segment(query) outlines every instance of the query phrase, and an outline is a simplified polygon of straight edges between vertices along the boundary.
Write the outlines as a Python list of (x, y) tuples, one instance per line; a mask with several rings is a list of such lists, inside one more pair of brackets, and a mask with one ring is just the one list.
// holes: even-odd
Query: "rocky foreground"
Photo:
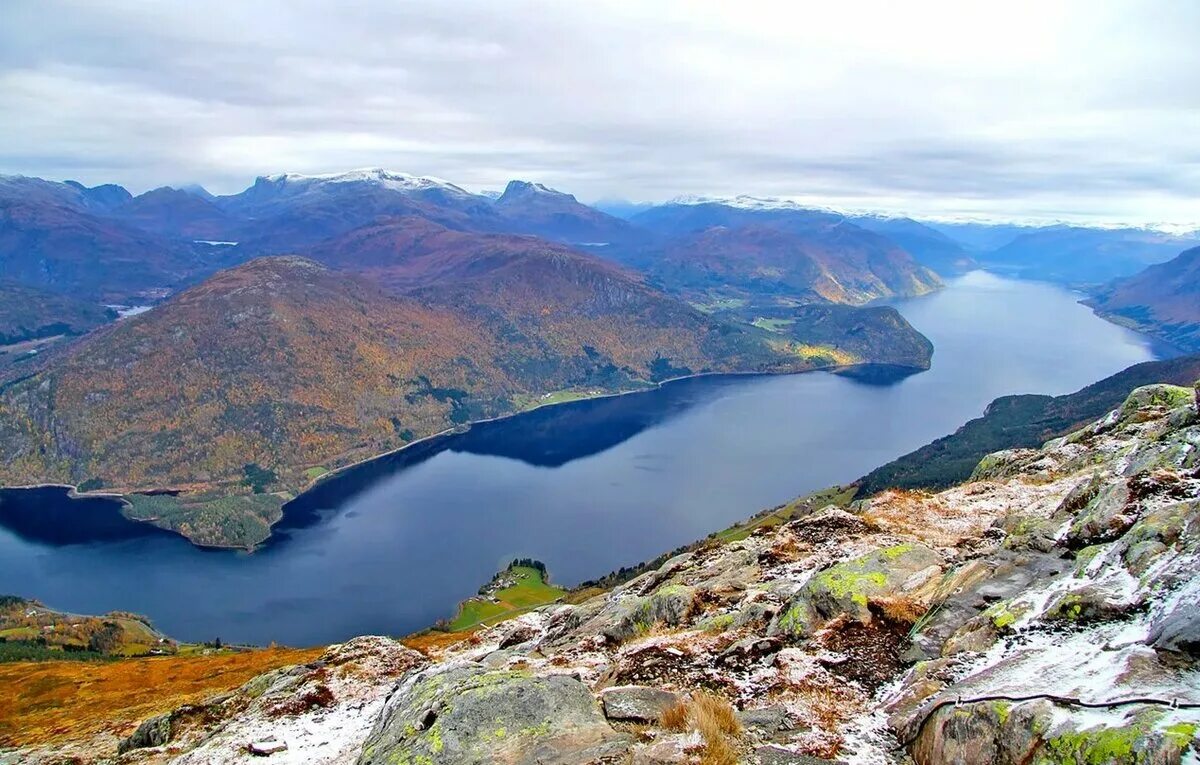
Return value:
[(425, 655), (381, 637), (362, 637), (331, 648), (318, 662), (265, 674), (230, 694), (147, 721), (128, 739), (80, 743), (73, 751), (13, 752), (8, 761), (49, 762), (65, 754), (85, 761), (209, 763), (409, 763), (764, 763), (1197, 763), (1200, 754), (1200, 423), (1190, 389), (1153, 385), (1136, 390), (1118, 411), (1039, 450), (1011, 450), (986, 457), (968, 483), (934, 494), (888, 491), (844, 509), (826, 508), (736, 542), (699, 549), (582, 604), (549, 606)]

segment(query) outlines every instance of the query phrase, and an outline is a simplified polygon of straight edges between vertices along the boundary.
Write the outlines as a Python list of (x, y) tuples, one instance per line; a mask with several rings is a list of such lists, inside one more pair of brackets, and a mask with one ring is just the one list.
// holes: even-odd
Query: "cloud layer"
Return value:
[(125, 183), (135, 190), (198, 181), (221, 193), (239, 190), (260, 173), (324, 172), (371, 165), (444, 177), (471, 188), (497, 188), (514, 176), (539, 181), (591, 198), (659, 200), (683, 193), (776, 195), (841, 206), (936, 214), (1200, 223), (1200, 4), (1189, 2), (838, 3), (550, 2), (229, 2), (179, 3), (10, 0), (0, 5), (0, 172)]

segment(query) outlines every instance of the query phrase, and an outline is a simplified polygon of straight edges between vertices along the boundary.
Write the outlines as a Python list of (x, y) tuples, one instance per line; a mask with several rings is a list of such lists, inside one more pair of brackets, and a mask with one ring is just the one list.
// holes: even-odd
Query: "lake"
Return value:
[[(977, 417), (991, 400), (1005, 393), (1067, 393), (1157, 354), (1149, 339), (1104, 321), (1076, 302), (1080, 296), (1058, 287), (974, 272), (954, 280), (940, 293), (894, 304), (935, 344), (932, 370), (890, 382), (819, 373), (773, 377), (725, 377), (682, 380), (647, 393), (561, 405), (477, 426), (466, 434), (432, 441), (362, 466), (289, 504), (276, 540), (254, 554), (198, 549), (174, 535), (111, 519), (116, 504), (99, 500), (65, 504), (53, 490), (27, 501), (56, 507), (39, 529), (24, 507), (0, 511), (0, 592), (34, 597), (58, 609), (91, 614), (120, 608), (147, 614), (165, 632), (180, 639), (303, 645), (330, 642), (365, 633), (405, 634), (452, 615), (454, 607), (514, 556), (544, 560), (556, 581), (570, 585), (652, 557), (806, 492), (852, 479)], [(96, 515), (76, 533), (70, 515)]]

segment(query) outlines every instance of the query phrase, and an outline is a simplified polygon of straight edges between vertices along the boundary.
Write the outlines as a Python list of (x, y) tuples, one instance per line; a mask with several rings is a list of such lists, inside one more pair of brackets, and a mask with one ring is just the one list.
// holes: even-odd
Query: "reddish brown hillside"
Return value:
[(1160, 337), (1184, 349), (1195, 351), (1200, 349), (1200, 248), (1194, 248), (1165, 263), (1150, 266), (1137, 275), (1114, 282), (1105, 288), (1089, 303), (1103, 315)]
[(74, 296), (122, 302), (148, 289), (171, 287), (203, 267), (187, 249), (118, 221), (98, 217), (75, 208), (49, 201), (25, 201), (14, 198), (0, 198), (0, 271), (7, 280)]
[[(816, 363), (794, 353), (776, 350), (758, 330), (718, 324), (607, 266), (589, 267), (587, 260), (566, 253), (556, 257), (515, 257), (485, 273), (421, 291), (419, 299), (388, 294), (360, 277), (330, 271), (312, 261), (293, 257), (260, 259), (220, 273), (149, 312), (94, 333), (39, 374), (0, 393), (0, 483), (100, 478), (107, 487), (138, 488), (161, 485), (237, 486), (248, 463), (278, 472), (282, 486), (300, 487), (303, 468), (340, 463), (387, 449), (456, 424), (523, 408), (545, 392), (582, 386), (603, 390), (628, 389), (646, 380), (701, 370), (803, 369)], [(492, 261), (471, 258), (467, 271)]]

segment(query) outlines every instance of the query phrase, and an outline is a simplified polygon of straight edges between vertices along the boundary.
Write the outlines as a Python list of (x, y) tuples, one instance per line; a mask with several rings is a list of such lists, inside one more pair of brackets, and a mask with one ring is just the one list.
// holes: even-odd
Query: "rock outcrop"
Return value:
[[(1134, 392), (1125, 405), (1084, 429), (1035, 449), (994, 453), (982, 462), (969, 482), (935, 494), (889, 490), (845, 508), (828, 507), (730, 543), (710, 542), (591, 600), (546, 607), (420, 656), (381, 638), (363, 638), (334, 649), (322, 665), (266, 675), (224, 700), (145, 723), (122, 756), (140, 761), (235, 762), (249, 743), (269, 737), (288, 746), (267, 762), (379, 763), (801, 763), (1195, 763), (1200, 755), (1200, 423), (1191, 390), (1153, 385)], [(352, 682), (333, 669), (347, 650), (374, 669)]]

